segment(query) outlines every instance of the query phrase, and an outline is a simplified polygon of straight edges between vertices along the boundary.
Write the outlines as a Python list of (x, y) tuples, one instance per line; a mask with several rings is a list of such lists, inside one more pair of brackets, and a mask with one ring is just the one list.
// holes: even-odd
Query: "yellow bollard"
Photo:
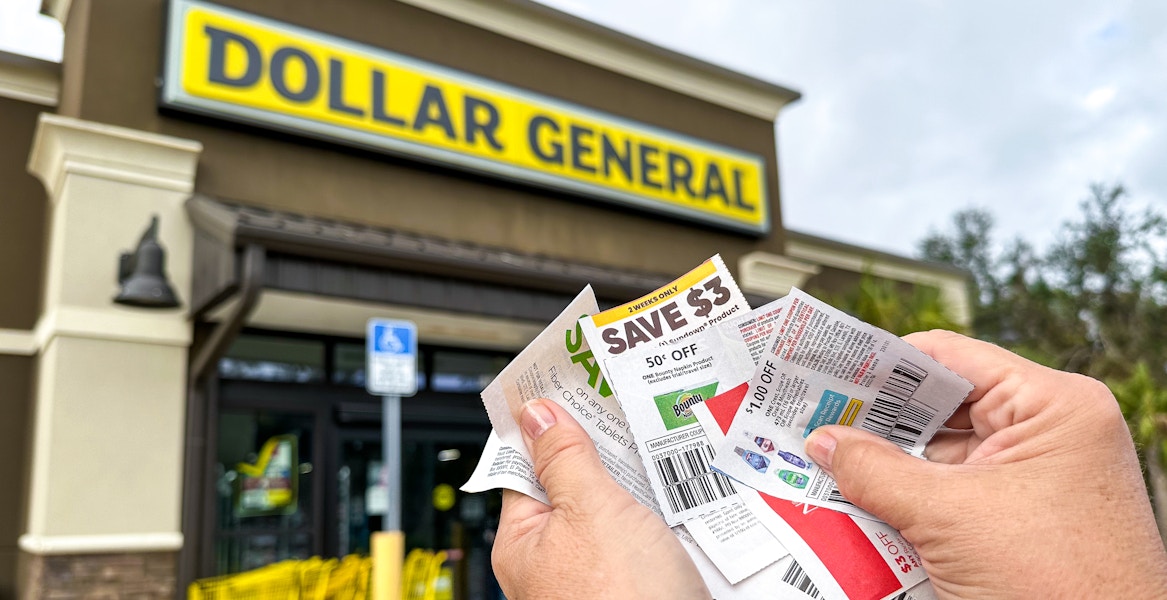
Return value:
[(399, 600), (402, 588), (401, 574), (404, 557), (404, 544), (405, 540), (403, 531), (384, 531), (372, 533), (371, 550), (373, 563), (372, 584), (372, 600)]

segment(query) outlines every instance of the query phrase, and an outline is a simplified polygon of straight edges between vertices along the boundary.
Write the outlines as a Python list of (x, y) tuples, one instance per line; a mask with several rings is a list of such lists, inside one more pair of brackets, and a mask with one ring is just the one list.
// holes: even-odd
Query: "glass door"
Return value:
[[(446, 552), (445, 581), (456, 600), (496, 600), (501, 596), (490, 565), (490, 555), (501, 507), (501, 494), (496, 491), (483, 494), (467, 494), (457, 490), (469, 477), (481, 454), (485, 432), (464, 432), (445, 430), (407, 429), (403, 434), (402, 523), (406, 538), (406, 550), (419, 549)], [(382, 477), (382, 450), (380, 432), (372, 429), (345, 428), (338, 436), (339, 458), (336, 475), (338, 554), (368, 553), (370, 534), (382, 528), (387, 490)]]
[(312, 461), (317, 443), (315, 416), (309, 414), (258, 409), (254, 410), (222, 410), (218, 422), (219, 436), (214, 476), (217, 520), (215, 530), (215, 571), (222, 574), (245, 571), (290, 558), (307, 558), (319, 553), (320, 542), (315, 508), (317, 483)]
[(339, 438), (339, 457), (336, 478), (337, 512), (337, 556), (355, 553), (365, 555), (370, 553), (370, 533), (382, 530), (387, 488), (381, 480), (382, 448), (380, 432), (372, 429), (350, 429), (342, 432)]
[(501, 493), (496, 490), (479, 494), (467, 494), (457, 489), (469, 478), (481, 455), (483, 448), (483, 437), (479, 435), (472, 441), (437, 433), (418, 432), (405, 438), (403, 450), (403, 480), (412, 482), (412, 490), (407, 485), (403, 498), (403, 526), (405, 530), (407, 547), (429, 548), (446, 551), (454, 599), (494, 599), (502, 597), (491, 567), (490, 556), (501, 508)]

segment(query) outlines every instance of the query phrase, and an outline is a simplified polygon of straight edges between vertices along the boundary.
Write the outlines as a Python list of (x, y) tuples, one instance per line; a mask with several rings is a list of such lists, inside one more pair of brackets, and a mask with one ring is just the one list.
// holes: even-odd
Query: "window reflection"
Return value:
[[(314, 440), (314, 428), (312, 416), (263, 410), (257, 411), (224, 411), (220, 413), (218, 428), (217, 460), (214, 465), (216, 477), (216, 569), (219, 574), (241, 572), (288, 558), (308, 558), (315, 553), (312, 497), (314, 480), (310, 461)], [(265, 447), (270, 440), (292, 441), (297, 449), (295, 462), (286, 476), (295, 478), (296, 494), (292, 500), (273, 504), (264, 511), (244, 502), (246, 491), (242, 485), (247, 467), (270, 463), (264, 456)], [(274, 499), (281, 489), (272, 489)]]
[(506, 365), (509, 360), (506, 356), (442, 350), (435, 350), (433, 354), (433, 368), (431, 389), (435, 391), (457, 393), (477, 393), (482, 391)]
[[(308, 339), (250, 333), (239, 336), (219, 363), (219, 375), (225, 379), (288, 383), (323, 383), (358, 388), (365, 387), (366, 349), (364, 343), (353, 341)], [(482, 351), (465, 351), (427, 347), (419, 350), (417, 376), (419, 389), (439, 392), (476, 394), (482, 391), (509, 362), (512, 355)]]
[(246, 335), (238, 337), (219, 364), (219, 373), (224, 378), (274, 382), (313, 383), (323, 382), (325, 373), (325, 344), (321, 341), (269, 336)]

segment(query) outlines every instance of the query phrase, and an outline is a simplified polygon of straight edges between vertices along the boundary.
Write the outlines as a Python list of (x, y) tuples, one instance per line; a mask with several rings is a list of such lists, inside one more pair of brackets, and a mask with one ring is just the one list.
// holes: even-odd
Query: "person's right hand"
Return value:
[(905, 339), (974, 384), (974, 391), (928, 448), (928, 462), (907, 455), (891, 443), (855, 428), (836, 426), (819, 427), (806, 441), (807, 453), (835, 477), (842, 495), (897, 528), (917, 549), (940, 597), (979, 598), (1167, 598), (1167, 557), (1153, 517), (1135, 450), (1117, 403), (1105, 386), (1096, 380), (1043, 367), (993, 345), (949, 332), (935, 331), (908, 335)]

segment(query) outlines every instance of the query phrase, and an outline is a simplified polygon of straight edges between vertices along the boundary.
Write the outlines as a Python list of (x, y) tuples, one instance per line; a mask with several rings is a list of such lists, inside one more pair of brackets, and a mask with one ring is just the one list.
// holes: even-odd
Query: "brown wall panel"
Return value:
[(14, 598), (17, 573), (17, 542), (24, 529), (25, 501), (27, 490), (29, 435), (31, 419), (33, 366), (35, 361), (30, 357), (0, 355), (0, 416), (0, 458), (0, 515), (0, 598)]
[(819, 273), (809, 278), (801, 287), (813, 294), (845, 294), (857, 289), (863, 277), (863, 273), (831, 267), (822, 266)]
[(26, 167), (39, 112), (45, 111), (46, 107), (0, 97), (0, 213), (0, 290), (0, 329), (30, 330), (34, 327), (39, 314), (46, 227), (45, 222), (47, 207), (46, 194), (40, 182), (27, 172)]
[(403, 4), (381, 0), (348, 0), (333, 2), (274, 0), (228, 0), (221, 4), (409, 55), (629, 118), (759, 154), (766, 160), (773, 235), (759, 239), (613, 207), (592, 200), (569, 197), (393, 159), (248, 129), (237, 125), (162, 115), (157, 111), (156, 77), (160, 74), (165, 4), (164, 0), (74, 0), (73, 17), (84, 16), (88, 20), (75, 40), (67, 38), (66, 56), (85, 65), (67, 72), (62, 110), (85, 119), (195, 139), (205, 143), (196, 186), (202, 192), (246, 203), (578, 261), (668, 273), (682, 271), (714, 252), (721, 252), (731, 266), (742, 253), (760, 249), (781, 254), (782, 244), (773, 124), (625, 77)]

